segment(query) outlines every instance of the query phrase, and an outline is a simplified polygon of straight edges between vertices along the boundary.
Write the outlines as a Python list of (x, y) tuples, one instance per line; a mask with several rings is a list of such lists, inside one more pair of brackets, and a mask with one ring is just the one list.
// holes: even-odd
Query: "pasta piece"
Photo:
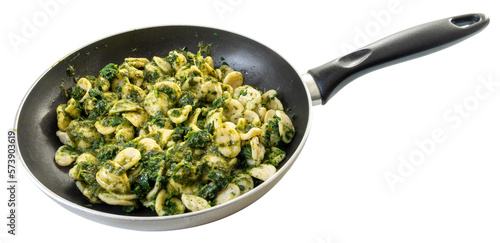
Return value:
[(249, 170), (249, 174), (253, 177), (254, 177), (260, 180), (265, 181), (272, 177), (276, 172), (276, 168), (272, 165), (268, 164), (261, 164), (261, 165), (254, 167)]
[(206, 124), (213, 124), (213, 127), (216, 129), (222, 125), (223, 123), (222, 113), (222, 109), (221, 108), (217, 110), (213, 110), (208, 113), (206, 121)]
[(79, 181), (76, 181), (76, 185), (80, 192), (89, 199), (91, 203), (98, 204), (103, 202), (89, 189), (89, 188), (87, 184), (83, 182)]
[(166, 94), (162, 92), (149, 92), (146, 96), (144, 102), (144, 108), (149, 115), (154, 116), (160, 113), (164, 115), (166, 115), (169, 108), (169, 103), (167, 94)]
[(167, 199), (167, 190), (164, 189), (160, 191), (156, 197), (155, 204), (155, 208), (156, 214), (158, 214), (160, 216), (166, 216), (167, 214), (164, 207), (165, 207), (165, 202)]
[(204, 79), (201, 77), (194, 77), (187, 79), (182, 85), (182, 90), (191, 90), (197, 93), (198, 90), (200, 86), (203, 82)]
[(144, 80), (144, 72), (142, 70), (138, 70), (136, 69), (131, 71), (130, 72), (129, 81), (131, 81), (130, 83), (138, 87), (142, 85)]
[(263, 159), (265, 155), (265, 147), (259, 142), (259, 138), (257, 137), (253, 137), (250, 141), (251, 154), (251, 158), (248, 158), (246, 161), (249, 166), (253, 166), (261, 164), (260, 163)]
[[(246, 127), (247, 129), (248, 121), (247, 123), (246, 119), (242, 118), (238, 118), (237, 122), (236, 123), (236, 129), (238, 129), (240, 131), (245, 131)], [(240, 136), (241, 134), (243, 132), (240, 132)]]
[(95, 82), (93, 86), (98, 88), (99, 89), (103, 91), (108, 91), (110, 87), (110, 81), (105, 78), (101, 76), (98, 76), (96, 81)]
[(230, 85), (233, 89), (235, 89), (239, 87), (243, 84), (243, 75), (240, 73), (242, 72), (234, 71), (232, 72), (231, 72), (224, 77), (223, 83), (226, 84)]
[(66, 107), (67, 106), (62, 104), (58, 106), (56, 110), (57, 114), (57, 123), (59, 130), (65, 132), (71, 120), (71, 118), (64, 110)]
[(248, 123), (249, 123), (255, 126), (259, 126), (261, 125), (260, 118), (257, 113), (251, 110), (245, 110), (242, 115), (242, 117), (246, 119)]
[(77, 159), (78, 155), (78, 153), (71, 147), (67, 145), (62, 145), (64, 146), (59, 147), (57, 151), (56, 150), (55, 159), (56, 163), (61, 166), (67, 166), (69, 165)]
[(264, 123), (268, 123), (271, 120), (273, 120), (276, 113), (276, 110), (271, 109), (267, 111), (264, 117)]
[(227, 101), (226, 100), (223, 112), (223, 114), (225, 117), (229, 117), (231, 122), (236, 123), (237, 123), (237, 119), (242, 117), (242, 113), (243, 113), (245, 109), (243, 105), (236, 99), (231, 99)]
[(277, 112), (276, 110), (276, 115), (279, 119), (279, 124), (278, 122), (279, 128), (279, 132), (284, 143), (290, 143), (292, 139), (295, 134), (295, 130), (293, 124), (288, 116), (282, 111), (278, 110)]
[(116, 194), (106, 192), (102, 192), (98, 194), (99, 199), (106, 203), (107, 204), (111, 205), (130, 206), (134, 206), (135, 202), (131, 200), (137, 199), (136, 198), (135, 194), (131, 194), (123, 196)]
[(168, 98), (169, 102), (169, 106), (173, 105), (173, 103), (177, 102), (180, 97), (181, 97), (182, 93), (182, 91), (178, 84), (174, 82), (170, 81), (161, 81), (154, 84), (153, 88), (157, 90), (158, 93), (162, 92), (166, 94)]
[(192, 109), (192, 107), (191, 105), (187, 105), (182, 108), (177, 108), (168, 110), (167, 114), (171, 121), (177, 124), (179, 124), (187, 120), (188, 116)]
[(130, 148), (126, 148), (118, 153), (115, 158), (114, 161), (116, 164), (122, 167), (126, 170), (136, 165), (136, 164), (141, 158), (141, 152), (138, 150), (134, 148), (128, 147)]
[(83, 153), (77, 157), (74, 167), (70, 169), (69, 174), (70, 178), (74, 179), (75, 180), (83, 180), (82, 176), (81, 175), (82, 169), (82, 165), (88, 165), (93, 164), (97, 161), (96, 157), (89, 153)]
[(161, 70), (165, 73), (169, 73), (172, 69), (172, 68), (171, 64), (167, 62), (164, 58), (161, 58), (156, 56), (152, 58), (154, 59), (153, 60)]
[(150, 138), (142, 138), (137, 144), (137, 146), (141, 153), (152, 152), (154, 152), (153, 153), (162, 151), (161, 147), (156, 143), (156, 141)]
[[(162, 176), (164, 175), (164, 171), (163, 166), (160, 166), (158, 172), (157, 170), (158, 175), (156, 179), (154, 187), (146, 194), (146, 200), (153, 200), (154, 198), (159, 192), (162, 186)], [(160, 164), (163, 165), (163, 163)]]
[[(114, 92), (119, 93), (119, 90), (125, 85), (130, 83), (129, 76), (130, 76), (130, 72), (128, 69), (122, 68), (120, 68), (116, 78), (114, 78), (111, 82), (111, 91)], [(123, 65), (126, 67), (130, 66), (127, 64), (128, 65)]]
[(94, 122), (90, 121), (82, 121), (72, 120), (68, 126), (67, 132), (71, 140), (75, 142), (76, 146), (81, 149), (86, 149), (92, 146), (94, 142), (100, 139), (101, 135), (96, 129), (94, 125)]
[(257, 113), (260, 118), (262, 123), (264, 123), (264, 118), (267, 112), (267, 109), (264, 107), (261, 107), (257, 108)]
[(269, 109), (275, 110), (279, 110), (283, 111), (283, 106), (281, 102), (277, 97), (278, 96), (276, 91), (274, 90), (270, 90), (268, 91), (262, 95), (262, 102), (268, 110)]
[(215, 130), (214, 139), (217, 148), (220, 153), (227, 157), (232, 158), (237, 156), (241, 150), (240, 143), (241, 145), (241, 140), (239, 135), (237, 131), (231, 126), (236, 126), (229, 122), (224, 123)]
[(276, 147), (271, 147), (270, 149), (266, 149), (266, 157), (264, 162), (267, 163), (274, 164), (272, 165), (277, 165), (283, 161), (285, 159), (286, 155), (285, 151), (282, 150)]
[(185, 56), (181, 53), (177, 51), (171, 51), (169, 54), (169, 58), (170, 56), (173, 60), (172, 64), (175, 71), (176, 70), (177, 70), (184, 66), (187, 62), (187, 60)]
[(194, 132), (195, 130), (195, 132), (200, 130), (198, 126), (197, 127), (198, 118), (201, 113), (201, 108), (196, 108), (192, 115), (190, 117), (187, 123)]
[(148, 119), (147, 126), (149, 131), (152, 132), (153, 132), (160, 129), (168, 129), (166, 130), (174, 129), (174, 126), (171, 124), (173, 124), (168, 117), (164, 117), (163, 114), (159, 114), (156, 116), (150, 116)]
[(186, 207), (188, 209), (194, 212), (209, 208), (210, 208), (210, 205), (205, 199), (194, 195), (182, 194), (181, 198), (182, 202)]
[(201, 70), (196, 66), (195, 65), (191, 66), (187, 65), (176, 71), (175, 78), (179, 80), (186, 79), (189, 77), (199, 77), (203, 76), (203, 74)]
[(168, 184), (168, 189), (175, 194), (197, 194), (200, 190), (199, 186), (195, 184), (191, 185), (183, 185), (179, 183), (174, 181), (173, 178), (170, 178)]
[(142, 164), (138, 163), (135, 167), (133, 167), (128, 170), (127, 171), (127, 176), (129, 179), (129, 181), (133, 181), (134, 180), (141, 174), (142, 170)]
[(254, 88), (248, 85), (244, 85), (234, 89), (234, 92), (233, 97), (238, 99), (245, 108), (249, 110), (253, 110), (259, 106), (262, 100), (260, 92), (258, 91)]
[(212, 102), (221, 96), (223, 92), (220, 83), (216, 82), (206, 82), (200, 85), (197, 96), (201, 99), (204, 99), (209, 102)]
[(89, 97), (89, 95), (88, 91), (92, 88), (92, 84), (91, 83), (88, 79), (84, 78), (80, 78), (77, 83), (76, 86), (81, 89), (85, 92), (84, 94), (79, 101), (79, 102), (83, 102), (85, 99)]
[(228, 74), (234, 71), (234, 69), (233, 69), (227, 65), (221, 65), (216, 71), (218, 74), (219, 80), (222, 81), (223, 81)]
[(138, 127), (142, 127), (146, 122), (149, 116), (148, 115), (144, 110), (137, 110), (139, 111), (122, 113), (122, 116), (130, 122), (133, 126)]
[(205, 75), (209, 75), (215, 78), (217, 78), (217, 73), (213, 67), (213, 60), (211, 60), (212, 62), (212, 64), (210, 64), (206, 62), (204, 63), (202, 67), (203, 67), (202, 70), (203, 71)]
[(71, 147), (73, 147), (75, 146), (74, 142), (70, 139), (69, 135), (65, 132), (58, 130), (56, 133), (56, 134), (58, 137), (62, 144), (67, 145)]
[(80, 115), (80, 111), (78, 107), (77, 108), (77, 103), (75, 99), (73, 98), (71, 98), (67, 103), (67, 105), (64, 110), (67, 114), (68, 114), (73, 118), (78, 118)]
[(245, 133), (241, 133), (240, 131), (240, 136), (241, 140), (249, 140), (253, 138), (258, 136), (262, 134), (262, 129), (254, 127), (247, 132)]
[(139, 87), (135, 85), (131, 84), (126, 84), (122, 86), (122, 91), (121, 93), (122, 99), (132, 100), (130, 101), (135, 102), (139, 103), (143, 101), (146, 95), (146, 93)]
[(137, 111), (142, 109), (138, 104), (129, 100), (120, 100), (116, 102), (109, 111), (109, 115), (117, 114), (119, 113), (126, 112), (130, 112)]
[(239, 186), (233, 183), (229, 183), (226, 188), (225, 188), (220, 191), (219, 192), (214, 200), (216, 206), (227, 202), (241, 195), (241, 190), (240, 192)]
[(144, 66), (144, 72), (143, 70), (145, 77), (146, 77), (154, 83), (159, 81), (158, 80), (162, 78), (163, 74), (160, 68), (152, 63), (146, 63)]
[(160, 148), (164, 148), (167, 144), (170, 138), (174, 132), (174, 130), (161, 128), (162, 129), (158, 129), (146, 135), (146, 137), (154, 139), (154, 141), (158, 144)]
[(254, 183), (252, 178), (250, 175), (241, 173), (242, 174), (237, 174), (232, 181), (235, 185), (237, 185), (240, 190), (240, 194), (242, 195), (248, 192), (254, 188)]
[(160, 180), (157, 180), (155, 183), (155, 184), (152, 190), (147, 193), (146, 198), (148, 200), (152, 200), (154, 196), (158, 193), (161, 187), (161, 183)]
[(113, 133), (116, 131), (117, 125), (113, 126), (112, 125), (110, 122), (104, 120), (103, 120), (96, 121), (95, 126), (95, 127), (99, 133), (100, 133), (103, 135), (108, 135)]
[(117, 94), (113, 92), (103, 92), (102, 95), (103, 99), (110, 103), (117, 103), (115, 102), (119, 100), (117, 99), (119, 99)]
[(149, 63), (149, 60), (147, 58), (143, 58), (129, 57), (130, 58), (125, 58), (125, 62), (129, 63), (132, 66), (140, 69), (144, 68), (146, 63)]
[(126, 174), (127, 173), (123, 173), (117, 174), (111, 171), (107, 168), (105, 167), (101, 167), (101, 168), (96, 174), (96, 180), (102, 188), (109, 192), (117, 193), (122, 194), (126, 193), (130, 190), (130, 186), (128, 178)]
[(204, 58), (204, 60), (205, 64), (206, 64), (212, 68), (214, 68), (214, 62), (212, 57), (210, 56), (208, 56)]
[(159, 216), (164, 216), (171, 215), (180, 214), (184, 213), (186, 207), (184, 205), (181, 200), (176, 197), (171, 197), (170, 200), (167, 196), (167, 191), (163, 188), (158, 194), (155, 201), (155, 210)]
[(124, 123), (126, 124), (121, 124), (117, 126), (115, 135), (115, 139), (118, 141), (129, 141), (133, 139), (134, 138), (135, 130), (133, 125), (129, 123)]

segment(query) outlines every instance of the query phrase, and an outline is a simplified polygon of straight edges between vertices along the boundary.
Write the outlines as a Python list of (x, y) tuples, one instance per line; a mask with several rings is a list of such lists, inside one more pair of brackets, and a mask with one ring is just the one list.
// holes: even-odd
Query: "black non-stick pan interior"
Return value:
[[(26, 97), (18, 115), (17, 128), (19, 151), (27, 167), (36, 179), (51, 192), (56, 194), (64, 199), (85, 207), (89, 205), (88, 201), (77, 189), (74, 182), (68, 176), (69, 167), (60, 167), (54, 161), (54, 154), (58, 147), (62, 145), (56, 135), (57, 128), (56, 109), (58, 105), (67, 101), (60, 88), (61, 80), (68, 87), (74, 87), (74, 77), (82, 77), (88, 75), (97, 76), (101, 68), (110, 62), (120, 64), (126, 57), (146, 57), (150, 59), (154, 56), (166, 57), (171, 49), (186, 49), (192, 52), (198, 52), (198, 43), (213, 44), (211, 48), (215, 66), (220, 66), (224, 61), (233, 68), (242, 72), (246, 83), (263, 91), (271, 89), (277, 90), (280, 99), (285, 107), (290, 108), (289, 115), (292, 119), (296, 130), (296, 134), (293, 140), (286, 148), (287, 158), (291, 156), (304, 138), (309, 116), (309, 100), (307, 91), (295, 70), (282, 58), (278, 54), (266, 47), (250, 39), (236, 34), (210, 28), (186, 26), (164, 26), (131, 31), (109, 37), (77, 50), (58, 62), (44, 74), (40, 78)], [(91, 209), (116, 214), (126, 214), (120, 208), (106, 205), (92, 205)], [(147, 208), (130, 213), (126, 215), (139, 216), (152, 216), (156, 214)], [(74, 68), (76, 74), (72, 77), (68, 76), (67, 69), (70, 65)]]

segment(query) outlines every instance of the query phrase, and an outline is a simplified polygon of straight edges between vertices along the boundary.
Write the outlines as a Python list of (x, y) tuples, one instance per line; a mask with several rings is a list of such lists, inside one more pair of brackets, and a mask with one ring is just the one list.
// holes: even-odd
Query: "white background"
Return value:
[[(43, 239), (53, 242), (128, 242), (150, 240), (170, 242), (298, 242), (333, 243), (366, 242), (500, 242), (500, 93), (500, 86), (487, 90), (480, 81), (488, 79), (496, 85), (500, 83), (498, 53), (500, 12), (492, 0), (458, 1), (365, 0), (359, 1), (281, 1), (219, 0), (187, 1), (59, 1), (40, 0), (36, 1), (6, 1), (0, 11), (1, 87), (1, 157), (0, 188), (5, 188), (7, 177), (6, 167), (7, 131), (13, 127), (15, 115), (22, 98), (33, 83), (43, 72), (67, 54), (102, 37), (137, 28), (160, 25), (180, 24), (209, 26), (236, 32), (252, 38), (277, 51), (301, 73), (344, 54), (343, 46), (360, 46), (364, 40), (374, 41), (395, 32), (421, 23), (470, 12), (483, 12), (491, 17), (491, 24), (485, 31), (453, 47), (425, 57), (365, 75), (344, 88), (327, 105), (313, 108), (313, 126), (305, 148), (292, 168), (268, 194), (247, 208), (229, 217), (200, 227), (166, 232), (140, 232), (105, 226), (82, 218), (60, 207), (34, 186), (18, 163), (18, 195), (17, 235), (13, 237), (6, 235), (7, 190), (0, 190), (0, 242), (31, 242)], [(392, 188), (386, 178), (388, 172), (401, 178)], [(434, 146), (428, 145), (435, 130), (443, 132), (442, 140), (434, 140)], [(22, 31), (29, 23), (36, 24), (36, 30), (23, 35)], [(13, 43), (8, 39), (15, 35), (24, 38), (22, 43)], [(428, 152), (418, 146), (414, 141), (427, 141)], [(465, 104), (465, 114), (459, 116), (454, 109)], [(57, 3), (47, 10), (42, 4), (48, 2)], [(420, 164), (415, 166), (402, 161), (409, 159)], [(477, 90), (489, 97), (477, 96)], [(446, 120), (443, 116), (461, 120)]]

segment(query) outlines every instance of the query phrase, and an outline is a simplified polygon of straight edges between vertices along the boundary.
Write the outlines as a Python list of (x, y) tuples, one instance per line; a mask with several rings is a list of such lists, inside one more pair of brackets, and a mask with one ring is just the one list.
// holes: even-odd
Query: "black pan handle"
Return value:
[(365, 74), (378, 69), (435, 52), (457, 43), (483, 30), (489, 23), (489, 18), (483, 14), (476, 13), (452, 17), (431, 22), (407, 29), (387, 37), (358, 50), (313, 69), (308, 71), (316, 83), (321, 97), (322, 104), (324, 104), (337, 92), (351, 81)]

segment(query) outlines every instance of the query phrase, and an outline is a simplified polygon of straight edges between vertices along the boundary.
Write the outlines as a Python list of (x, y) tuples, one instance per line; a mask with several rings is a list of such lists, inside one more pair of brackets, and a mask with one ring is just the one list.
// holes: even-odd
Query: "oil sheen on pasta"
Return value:
[(79, 78), (68, 102), (57, 107), (58, 136), (63, 145), (55, 153), (55, 162), (61, 166), (72, 166), (69, 175), (83, 195), (93, 203), (103, 203), (123, 206), (127, 213), (140, 207), (152, 208), (159, 216), (165, 216), (206, 209), (226, 202), (246, 193), (259, 184), (273, 176), (278, 165), (286, 156), (283, 147), (292, 140), (295, 133), (293, 125), (274, 89), (264, 93), (244, 83), (243, 75), (225, 64), (215, 68), (212, 56), (202, 56), (201, 48), (196, 54), (183, 50), (170, 51), (167, 57), (137, 58), (127, 58), (120, 64), (110, 63), (102, 69), (97, 77), (91, 76)]

